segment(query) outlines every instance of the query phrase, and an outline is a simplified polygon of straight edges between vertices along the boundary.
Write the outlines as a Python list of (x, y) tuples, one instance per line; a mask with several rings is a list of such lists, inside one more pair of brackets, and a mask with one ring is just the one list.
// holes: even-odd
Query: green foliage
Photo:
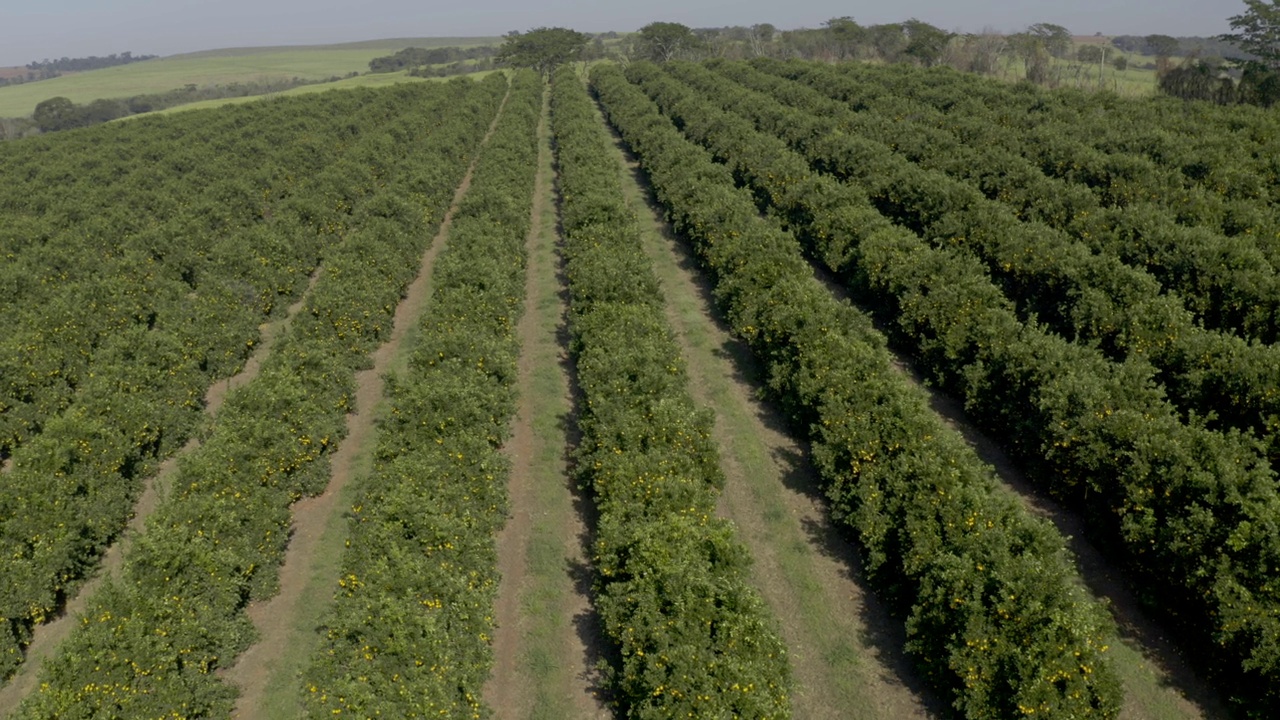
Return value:
[(515, 67), (533, 69), (541, 75), (548, 76), (556, 67), (579, 58), (590, 39), (587, 35), (570, 29), (558, 27), (539, 27), (523, 33), (513, 31), (505, 36), (505, 41), (498, 51), (496, 57), (499, 63)]
[(306, 716), (327, 718), (350, 712), (368, 717), (485, 716), (490, 712), (479, 697), (492, 665), (493, 606), (497, 588), (496, 535), (507, 515), (508, 461), (501, 451), (515, 407), (516, 362), (519, 351), (515, 334), (525, 290), (525, 248), (538, 154), (536, 138), (543, 84), (533, 72), (516, 73), (495, 130), (480, 152), (469, 191), (455, 213), (446, 243), (434, 266), (431, 298), (419, 325), (407, 373), (388, 381), (389, 416), (380, 426), (373, 473), (363, 480), (349, 515), (350, 533), (331, 609), (323, 616), (322, 639), (303, 677)]
[(627, 718), (709, 717), (790, 718), (791, 677), (786, 653), (760, 597), (749, 584), (747, 551), (735, 540), (733, 525), (714, 517), (717, 496), (723, 481), (711, 433), (711, 419), (693, 405), (680, 353), (665, 319), (658, 282), (642, 249), (637, 224), (622, 195), (617, 160), (583, 85), (573, 73), (563, 69), (553, 80), (553, 125), (563, 201), (566, 271), (569, 280), (571, 345), (585, 406), (578, 422), (583, 435), (577, 460), (583, 482), (592, 488), (598, 512), (593, 560), (598, 574), (596, 605), (618, 657), (611, 674), (612, 694)]
[(82, 122), (82, 117), (78, 107), (70, 100), (64, 97), (54, 97), (39, 103), (34, 110), (33, 119), (42, 132), (49, 132), (69, 129), (87, 124)]
[(688, 26), (673, 22), (652, 22), (639, 29), (639, 47), (642, 57), (657, 62), (665, 62), (682, 56), (698, 46), (698, 38)]
[[(1253, 431), (1270, 444), (1269, 455), (1280, 460), (1275, 431), (1280, 413), (1280, 358), (1277, 348), (1227, 333), (1233, 328), (1253, 339), (1271, 340), (1279, 328), (1276, 312), (1280, 278), (1265, 259), (1268, 254), (1247, 233), (1228, 240), (1201, 229), (1181, 227), (1148, 201), (1180, 183), (1170, 172), (1154, 172), (1154, 162), (1133, 154), (1110, 155), (1036, 125), (1019, 146), (1005, 133), (997, 133), (980, 152), (933, 126), (912, 130), (913, 123), (896, 118), (929, 109), (905, 108), (897, 100), (881, 101), (890, 112), (851, 113), (846, 103), (855, 97), (868, 108), (880, 105), (868, 96), (874, 81), (852, 82), (812, 64), (757, 63), (769, 73), (742, 66), (723, 66), (723, 71), (794, 106), (772, 105), (740, 108), (806, 153), (819, 167), (863, 185), (877, 208), (896, 222), (944, 244), (963, 247), (986, 263), (988, 270), (1024, 316), (1033, 315), (1063, 336), (1098, 346), (1112, 358), (1151, 362), (1169, 394), (1183, 411), (1211, 418), (1216, 427)], [(993, 165), (1010, 145), (1025, 149), (1027, 157), (1008, 156), (1002, 167)], [(1013, 212), (1010, 204), (1041, 215), (1026, 223)], [(1161, 286), (1160, 280), (1191, 292), (1189, 301)], [(1067, 184), (1043, 178), (1051, 168), (1061, 168)], [(1091, 200), (1080, 185), (1106, 189)], [(965, 125), (965, 138), (982, 132), (975, 123)], [(913, 91), (895, 84), (891, 93), (909, 95)], [(1200, 323), (1218, 325), (1216, 331), (1204, 331)]]
[[(1119, 707), (1118, 684), (1106, 664), (1104, 640), (1109, 631), (1105, 616), (1075, 585), (1060, 537), (1018, 509), (968, 447), (929, 410), (925, 398), (893, 369), (883, 340), (866, 317), (834, 299), (814, 278), (794, 238), (760, 216), (751, 195), (734, 187), (734, 170), (718, 165), (658, 116), (655, 106), (613, 69), (601, 66), (592, 77), (610, 119), (637, 153), (678, 230), (693, 242), (716, 283), (716, 294), (734, 329), (766, 364), (770, 393), (811, 440), (815, 463), (824, 479), (835, 519), (850, 526), (866, 550), (866, 572), (908, 620), (909, 646), (930, 679), (969, 718), (1006, 718), (1032, 713), (1057, 717), (1114, 717)], [(692, 136), (717, 139), (718, 153), (746, 158), (737, 171), (779, 156), (779, 148), (764, 148), (744, 126), (708, 109), (691, 94), (666, 81), (654, 66), (633, 65), (627, 73), (657, 95)], [(764, 196), (800, 193), (808, 170), (793, 164), (796, 174), (781, 166), (768, 168), (773, 182), (756, 190)]]
[(1028, 26), (1027, 33), (1038, 40), (1044, 49), (1052, 56), (1061, 58), (1068, 54), (1072, 46), (1072, 39), (1070, 31), (1065, 27), (1057, 24), (1041, 22)]
[[(5, 147), (12, 181), (0, 197), (0, 212), (8, 220), (3, 249), (12, 262), (7, 268), (0, 387), (0, 454), (11, 455), (13, 468), (0, 479), (0, 551), (14, 562), (0, 577), (0, 611), (13, 643), (3, 647), (0, 673), (7, 676), (19, 663), (33, 627), (53, 615), (94, 569), (102, 552), (122, 531), (145, 477), (195, 433), (209, 384), (236, 371), (257, 342), (258, 325), (300, 295), (321, 253), (334, 242), (334, 232), (299, 220), (290, 202), (322, 186), (286, 180), (291, 174), (310, 175), (313, 168), (294, 153), (304, 102), (288, 101), (206, 116), (91, 130), (76, 136), (33, 140)], [(358, 99), (316, 98), (309, 105), (323, 121), (306, 125), (331, 137), (351, 120)], [(256, 140), (227, 141), (252, 121), (263, 125)], [(334, 162), (340, 153), (336, 143), (317, 150), (310, 161)], [(119, 154), (103, 153), (103, 147), (122, 147)], [(199, 162), (204, 170), (184, 168), (187, 162)], [(43, 184), (57, 176), (56, 188)]]
[(907, 46), (903, 51), (904, 55), (911, 57), (927, 68), (939, 63), (943, 53), (951, 39), (953, 34), (919, 20), (912, 19), (902, 23), (908, 38)]
[[(1014, 294), (996, 285), (987, 264), (952, 241), (929, 243), (880, 214), (875, 201), (881, 176), (890, 172), (861, 155), (836, 156), (832, 145), (817, 144), (812, 110), (787, 111), (776, 98), (725, 83), (726, 76), (773, 90), (775, 96), (797, 104), (810, 94), (792, 83), (753, 74), (742, 66), (720, 64), (718, 74), (685, 64), (669, 70), (692, 83), (699, 93), (785, 137), (819, 165), (835, 168), (856, 182), (846, 185), (814, 172), (775, 137), (754, 132), (750, 122), (698, 110), (691, 100), (665, 99), (686, 130), (734, 164), (736, 172), (807, 240), (811, 252), (896, 325), (899, 342), (915, 348), (922, 365), (934, 380), (961, 396), (971, 417), (1008, 441), (1013, 454), (1035, 469), (1046, 488), (1085, 513), (1098, 545), (1112, 551), (1160, 613), (1172, 620), (1245, 712), (1261, 718), (1275, 702), (1280, 674), (1273, 638), (1280, 606), (1272, 571), (1280, 559), (1280, 537), (1270, 519), (1280, 514), (1276, 479), (1253, 440), (1183, 422), (1144, 361), (1111, 362), (1095, 348), (1071, 343), (1014, 313)], [(1272, 365), (1223, 362), (1203, 378), (1216, 400), (1259, 391)], [(1219, 335), (1188, 333), (1190, 337), (1169, 339), (1187, 359), (1216, 357)], [(922, 216), (946, 206), (946, 196), (932, 189), (912, 212), (893, 216), (900, 224), (923, 226)], [(644, 81), (658, 97), (679, 98), (679, 88), (666, 89), (656, 76)], [(944, 585), (963, 609), (973, 596), (949, 579)], [(836, 157), (861, 157), (868, 174), (850, 172)], [(1223, 373), (1240, 372), (1235, 381), (1224, 381)], [(966, 234), (986, 231), (975, 224)]]
[(1274, 0), (1243, 0), (1248, 10), (1227, 19), (1234, 32), (1217, 36), (1222, 40), (1234, 43), (1242, 50), (1257, 57), (1273, 70), (1280, 70), (1280, 5)]
[(387, 73), (413, 69), (429, 65), (440, 65), (468, 60), (488, 59), (497, 53), (497, 48), (490, 46), (477, 46), (475, 47), (448, 47), (430, 48), (410, 47), (402, 49), (391, 55), (375, 58), (369, 62), (370, 73)]
[[(319, 111), (313, 119), (291, 110), (279, 122), (319, 133), (284, 138), (281, 154), (296, 158), (297, 183), (282, 171), (278, 190), (294, 199), (272, 205), (273, 215), (299, 231), (298, 246), (316, 248), (307, 237), (325, 235), (322, 270), (312, 294), (253, 382), (230, 394), (200, 449), (184, 457), (166, 495), (127, 558), (121, 576), (93, 597), (77, 628), (44, 668), (39, 692), (29, 697), (16, 716), (64, 718), (162, 716), (177, 708), (189, 716), (228, 716), (235, 691), (218, 676), (252, 640), (253, 628), (243, 611), (248, 602), (271, 595), (289, 531), (289, 503), (322, 490), (328, 478), (328, 455), (341, 438), (354, 386), (353, 376), (387, 328), (399, 294), (412, 278), (416, 258), (465, 170), (467, 157), (500, 100), (501, 78), (482, 84), (416, 85), (337, 98), (308, 98)], [(256, 117), (263, 135), (274, 134), (274, 119), (247, 108), (231, 108), (205, 117), (224, 120), (242, 143), (244, 119)], [(206, 183), (207, 195), (194, 199), (220, 215), (233, 206), (234, 188)], [(301, 167), (308, 161), (325, 162), (312, 144), (346, 146), (345, 162), (334, 163), (332, 172)], [(401, 182), (422, 162), (440, 167), (434, 183), (417, 185), (412, 196)], [(173, 118), (146, 123), (153, 131), (173, 132), (198, 119)], [(241, 199), (262, 214), (253, 193)], [(399, 148), (388, 141), (392, 134), (406, 139)]]

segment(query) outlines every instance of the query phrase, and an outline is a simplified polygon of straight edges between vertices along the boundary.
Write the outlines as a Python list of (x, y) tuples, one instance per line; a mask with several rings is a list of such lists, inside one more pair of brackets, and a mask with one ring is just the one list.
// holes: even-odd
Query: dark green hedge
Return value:
[[(638, 155), (676, 228), (693, 243), (716, 282), (716, 293), (735, 331), (748, 342), (767, 368), (771, 394), (808, 438), (836, 519), (850, 527), (865, 549), (867, 574), (907, 619), (908, 647), (929, 680), (968, 718), (1006, 718), (1032, 714), (1054, 717), (1114, 717), (1119, 711), (1119, 684), (1107, 661), (1105, 641), (1112, 631), (1102, 611), (1080, 588), (1061, 539), (1046, 523), (1030, 518), (1010, 495), (998, 489), (990, 469), (929, 409), (925, 396), (893, 368), (883, 340), (865, 317), (835, 299), (814, 278), (793, 237), (759, 215), (750, 194), (736, 188), (730, 170), (714, 163), (706, 152), (683, 138), (644, 95), (610, 65), (593, 72), (593, 82), (611, 120)], [(637, 74), (659, 72), (652, 68), (637, 68)]]

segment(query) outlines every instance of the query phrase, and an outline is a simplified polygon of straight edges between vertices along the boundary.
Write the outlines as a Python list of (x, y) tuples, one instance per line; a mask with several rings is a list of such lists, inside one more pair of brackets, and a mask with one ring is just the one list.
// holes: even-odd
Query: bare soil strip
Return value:
[(585, 552), (587, 532), (572, 483), (567, 454), (576, 441), (570, 428), (573, 403), (569, 378), (565, 323), (567, 304), (555, 254), (559, 234), (554, 203), (554, 181), (545, 96), (543, 114), (539, 129), (539, 164), (527, 243), (528, 264), (524, 313), (517, 330), (521, 348), (518, 370), (519, 401), (511, 438), (504, 449), (512, 461), (508, 492), (512, 513), (497, 539), (499, 580), (494, 643), (495, 667), (484, 693), (498, 720), (597, 718), (612, 717), (597, 695), (591, 634), (579, 631), (592, 626), (589, 596), (590, 582)]
[[(192, 438), (176, 453), (161, 464), (155, 475), (147, 479), (143, 491), (134, 507), (133, 516), (122, 535), (105, 553), (100, 570), (96, 576), (80, 588), (57, 619), (36, 627), (24, 663), (7, 684), (0, 688), (0, 717), (6, 717), (36, 688), (39, 674), (44, 662), (53, 655), (75, 626), (79, 615), (86, 609), (89, 599), (101, 586), (106, 579), (119, 573), (126, 555), (135, 538), (144, 531), (146, 521), (158, 505), (182, 457), (200, 447), (199, 439)], [(283, 316), (260, 326), (258, 343), (240, 372), (209, 387), (204, 398), (206, 414), (212, 418), (218, 414), (229, 391), (244, 385), (256, 377), (265, 359), (294, 316), (302, 307), (320, 275), (318, 269), (312, 275), (305, 291), (295, 303), (288, 307)]]
[(685, 355), (695, 400), (716, 412), (715, 435), (727, 481), (718, 512), (734, 521), (754, 560), (753, 577), (777, 619), (790, 653), (797, 686), (793, 702), (795, 717), (818, 720), (855, 717), (891, 720), (940, 716), (937, 704), (918, 684), (902, 651), (902, 623), (892, 618), (862, 580), (857, 551), (827, 519), (816, 475), (807, 463), (807, 449), (788, 436), (781, 417), (757, 399), (759, 369), (748, 351), (717, 318), (710, 288), (685, 246), (674, 238), (647, 191), (647, 184), (633, 159), (619, 143), (624, 187), (645, 231), (645, 248), (657, 271), (667, 303), (667, 314)]
[[(375, 415), (383, 394), (385, 373), (401, 350), (407, 330), (415, 325), (431, 294), (431, 276), (435, 260), (444, 246), (456, 207), (469, 188), (475, 163), (473, 159), (436, 234), (422, 257), (419, 272), (396, 309), (390, 338), (371, 354), (372, 368), (357, 373), (353, 412), (347, 415), (347, 435), (331, 458), (331, 479), (322, 495), (301, 499), (292, 505), (292, 532), (279, 576), (279, 593), (266, 600), (251, 604), (247, 611), (260, 637), (226, 673), (226, 680), (241, 690), (232, 717), (246, 719), (271, 718), (276, 711), (268, 709), (273, 692), (287, 693), (294, 678), (280, 673), (282, 659), (297, 642), (297, 633), (313, 631), (294, 622), (300, 614), (319, 617), (319, 606), (328, 601), (329, 582), (312, 583), (316, 563), (341, 554), (344, 539), (341, 532), (326, 532), (333, 524), (344, 524), (340, 501), (346, 497), (346, 488), (362, 464), (367, 462), (376, 440)], [(507, 102), (505, 97), (480, 146), (487, 143)]]

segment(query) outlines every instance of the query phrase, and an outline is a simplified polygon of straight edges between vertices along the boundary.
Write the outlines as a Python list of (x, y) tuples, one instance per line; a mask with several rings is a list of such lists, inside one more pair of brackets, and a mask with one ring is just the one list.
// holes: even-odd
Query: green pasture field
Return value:
[(235, 48), (197, 52), (68, 75), (53, 79), (0, 88), (0, 117), (28, 117), (41, 101), (60, 95), (80, 104), (103, 98), (124, 98), (142, 94), (165, 92), (191, 83), (201, 86), (297, 78), (321, 80), (354, 72), (367, 72), (369, 60), (410, 46), (421, 47), (470, 46), (502, 43), (501, 37), (454, 37), (450, 38), (399, 38), (332, 45)]
[[(1148, 97), (1156, 94), (1156, 72), (1151, 69), (1144, 69), (1138, 66), (1148, 63), (1154, 63), (1155, 57), (1126, 53), (1122, 53), (1111, 47), (1107, 55), (1108, 61), (1103, 69), (1104, 88), (1124, 97)], [(1023, 60), (1012, 57), (1004, 57), (1001, 62), (1001, 71), (994, 76), (1005, 80), (1014, 81), (1025, 79)], [(1075, 76), (1068, 68), (1072, 64), (1065, 60), (1053, 58), (1051, 62), (1056, 73), (1059, 67), (1064, 68), (1060, 87), (1075, 87)], [(1094, 64), (1085, 71), (1084, 89), (1098, 89), (1098, 67)], [(1124, 54), (1129, 60), (1129, 66), (1123, 71), (1116, 70), (1109, 62), (1119, 54)], [(1174, 58), (1175, 64), (1181, 62), (1181, 58)]]

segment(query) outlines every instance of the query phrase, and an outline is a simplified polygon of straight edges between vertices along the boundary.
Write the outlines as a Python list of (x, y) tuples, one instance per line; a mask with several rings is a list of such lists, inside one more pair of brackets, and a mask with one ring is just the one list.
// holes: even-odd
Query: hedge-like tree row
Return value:
[(1016, 91), (999, 83), (947, 82), (943, 75), (864, 72), (848, 68), (840, 74), (902, 98), (915, 98), (946, 113), (946, 126), (964, 133), (967, 141), (996, 134), (1002, 147), (1022, 156), (1051, 176), (1072, 180), (1093, 191), (1100, 199), (1134, 207), (1164, 206), (1166, 217), (1186, 225), (1226, 234), (1242, 245), (1253, 245), (1280, 269), (1280, 221), (1275, 212), (1280, 196), (1280, 185), (1274, 181), (1280, 171), (1280, 137), (1273, 112), (1269, 121), (1252, 127), (1248, 118), (1255, 109), (1236, 107), (1213, 116), (1201, 113), (1206, 104), (1166, 100), (1106, 100), (1070, 92)]
[[(868, 67), (849, 64), (840, 69), (847, 76), (877, 84), (892, 84), (890, 92), (917, 97), (959, 115), (990, 113), (997, 125), (1024, 133), (1039, 128), (1058, 128), (1073, 141), (1107, 154), (1126, 153), (1137, 156), (1138, 164), (1153, 169), (1175, 190), (1180, 186), (1204, 189), (1210, 197), (1221, 197), (1231, 213), (1249, 204), (1274, 203), (1280, 198), (1280, 189), (1268, 179), (1275, 178), (1280, 141), (1275, 114), (1259, 107), (1242, 106), (1224, 107), (1165, 98), (1122, 99), (1108, 94), (1063, 89), (1048, 91), (1027, 85), (1012, 86), (942, 69), (924, 71), (902, 64), (867, 73)], [(1174, 172), (1166, 178), (1163, 170)]]
[(638, 223), (623, 197), (616, 155), (584, 86), (571, 69), (563, 68), (553, 79), (552, 112), (561, 190), (567, 276), (569, 280), (571, 348), (576, 361), (583, 403), (579, 423), (583, 436), (575, 459), (582, 481), (591, 488), (598, 512), (593, 558), (597, 573), (595, 603), (619, 660), (611, 675), (612, 694), (626, 718), (718, 717), (790, 718), (791, 673), (785, 649), (762, 599), (750, 584), (748, 556), (731, 523), (715, 517), (716, 500), (724, 483), (707, 413), (694, 406), (680, 353), (664, 314), (664, 303), (655, 274), (641, 247)]
[[(1023, 138), (991, 122), (989, 115), (945, 114), (929, 105), (882, 90), (867, 80), (854, 80), (829, 67), (806, 63), (768, 64), (770, 71), (796, 79), (837, 99), (832, 101), (843, 130), (880, 141), (911, 161), (970, 183), (987, 197), (1011, 205), (1023, 221), (1038, 221), (1067, 232), (1095, 252), (1113, 254), (1127, 264), (1146, 269), (1166, 287), (1178, 293), (1206, 327), (1233, 331), (1245, 338), (1275, 343), (1280, 326), (1280, 278), (1251, 235), (1230, 236), (1196, 225), (1198, 219), (1221, 214), (1208, 204), (1176, 190), (1146, 185), (1153, 173), (1142, 167), (1120, 180), (1109, 176), (1047, 177), (1038, 165), (1014, 151)], [(1091, 151), (1100, 166), (1126, 165), (1129, 156)], [(1062, 143), (1063, 131), (1056, 129), (1026, 146), (1042, 148)], [(1139, 186), (1123, 192), (1144, 197), (1133, 200), (1101, 197), (1129, 184)], [(1078, 158), (1061, 158), (1052, 164), (1080, 167), (1086, 164)]]
[[(54, 279), (39, 283), (40, 293), (20, 299), (37, 305), (14, 313), (29, 322), (9, 329), (35, 343), (12, 362), (46, 363), (51, 378), (78, 377), (67, 385), (69, 406), (42, 420), (41, 431), (15, 451), (12, 471), (0, 475), (0, 555), (6, 559), (0, 578), (0, 677), (6, 677), (19, 665), (34, 626), (49, 618), (94, 569), (103, 550), (122, 532), (144, 480), (161, 460), (186, 442), (201, 420), (203, 396), (215, 376), (236, 368), (256, 342), (259, 323), (301, 292), (313, 267), (336, 240), (345, 213), (337, 207), (371, 188), (374, 179), (336, 151), (326, 153), (327, 168), (286, 162), (310, 128), (336, 141), (355, 119), (370, 133), (381, 131), (392, 114), (405, 106), (442, 107), (455, 95), (433, 87), (407, 94), (366, 97), (364, 105), (329, 101), (291, 102), (257, 112), (211, 113), (207, 125), (226, 133), (235, 128), (223, 115), (264, 123), (280, 148), (264, 149), (264, 161), (275, 172), (299, 172), (301, 179), (269, 199), (225, 206), (227, 225), (215, 229), (190, 211), (180, 209), (153, 228), (79, 248), (79, 257), (67, 247), (33, 249), (18, 263), (31, 272), (53, 272), (73, 257), (77, 267), (63, 289)], [(205, 196), (178, 177), (167, 183), (181, 201), (211, 207), (225, 200), (225, 187), (215, 182)], [(280, 116), (278, 110), (319, 116), (301, 128)], [(217, 165), (216, 142), (195, 145)], [(202, 126), (182, 115), (178, 129), (187, 134)], [(139, 129), (121, 125), (114, 133), (131, 140)], [(114, 136), (104, 128), (88, 134), (107, 144)], [(79, 358), (79, 368), (68, 372), (62, 361), (69, 355)], [(166, 130), (164, 123), (149, 123), (148, 137)], [(74, 238), (74, 226), (57, 237), (60, 244)], [(90, 150), (67, 148), (69, 158), (79, 158)], [(233, 177), (240, 165), (221, 166)], [(277, 135), (277, 122), (290, 132)]]
[(76, 629), (43, 668), (40, 689), (17, 712), (19, 718), (160, 717), (226, 717), (236, 691), (217, 676), (253, 641), (254, 628), (243, 611), (249, 602), (272, 594), (290, 529), (290, 504), (301, 496), (322, 490), (329, 478), (328, 456), (344, 431), (357, 368), (368, 366), (367, 353), (387, 336), (396, 303), (416, 270), (417, 262), (506, 88), (503, 78), (497, 77), (479, 84), (463, 81), (447, 84), (444, 110), (411, 87), (383, 89), (366, 96), (399, 98), (385, 110), (393, 120), (388, 130), (352, 137), (348, 157), (362, 171), (339, 242), (325, 257), (318, 283), (253, 382), (230, 394), (202, 447), (182, 460), (169, 489), (129, 554), (119, 578), (108, 581), (90, 602)]
[(686, 86), (648, 66), (637, 65), (627, 71), (681, 124), (687, 135), (709, 146), (805, 239), (811, 253), (883, 312), (934, 379), (963, 398), (972, 418), (1008, 439), (1011, 451), (1040, 473), (1044, 487), (1085, 513), (1098, 544), (1127, 566), (1158, 610), (1186, 626), (1229, 687), (1260, 707), (1280, 696), (1280, 670), (1273, 658), (1280, 594), (1274, 584), (1276, 563), (1280, 563), (1280, 533), (1268, 518), (1280, 517), (1274, 479), (1245, 443), (1181, 423), (1141, 368), (1108, 362), (1099, 353), (1069, 343), (1035, 325), (1023, 324), (976, 260), (946, 248), (934, 248), (880, 215), (861, 191), (814, 172), (778, 138), (756, 131), (750, 122), (712, 106), (735, 93), (757, 103), (760, 99), (722, 83), (714, 91), (715, 73), (690, 64), (670, 68), (673, 75), (712, 81)]
[(909, 162), (879, 142), (841, 132), (834, 119), (807, 112), (808, 103), (828, 101), (812, 88), (735, 63), (715, 66), (716, 71), (755, 91), (740, 97), (725, 96), (734, 112), (755, 122), (762, 130), (782, 137), (815, 167), (859, 185), (883, 215), (935, 243), (978, 255), (1006, 296), (1015, 302), (1022, 319), (1033, 318), (1077, 343), (1099, 347), (1111, 358), (1152, 364), (1164, 389), (1184, 413), (1208, 419), (1215, 428), (1247, 430), (1264, 440), (1273, 465), (1280, 461), (1280, 347), (1248, 343), (1233, 335), (1202, 329), (1173, 294), (1162, 294), (1158, 282), (1144, 272), (1123, 265), (1116, 257), (1099, 255), (1040, 223), (1021, 223), (1007, 207), (983, 197), (976, 189)]
[(537, 163), (537, 129), (542, 107), (543, 82), (535, 73), (518, 72), (492, 134), (481, 150), (469, 189), (455, 213), (444, 248), (434, 266), (431, 292), (404, 375), (390, 377), (386, 394), (389, 413), (381, 424), (372, 475), (363, 479), (349, 516), (350, 534), (334, 587), (334, 600), (319, 629), (323, 636), (303, 678), (306, 717), (488, 717), (480, 695), (493, 663), (491, 642), (498, 577), (496, 535), (507, 519), (509, 461), (501, 452), (516, 405), (518, 341), (514, 333), (523, 309), (526, 263), (525, 250)]
[[(0, 287), (0, 456), (7, 456), (35, 436), (88, 385), (101, 384), (104, 374), (116, 374), (122, 347), (138, 347), (137, 336), (144, 333), (181, 351), (180, 359), (162, 364), (211, 378), (232, 374), (247, 354), (262, 315), (290, 304), (332, 233), (315, 236), (315, 227), (298, 227), (290, 206), (300, 194), (297, 187), (340, 159), (349, 123), (376, 124), (381, 120), (356, 104), (318, 96), (228, 109), (205, 121), (205, 114), (116, 125), (0, 146)], [(151, 429), (167, 447), (181, 446), (182, 431), (156, 433), (154, 422)], [(175, 400), (167, 394), (148, 399), (149, 404), (186, 403), (185, 392)], [(244, 125), (265, 126), (262, 136), (243, 138)]]
[(868, 574), (893, 605), (907, 616), (908, 648), (928, 678), (968, 718), (1008, 718), (1033, 714), (1057, 717), (1115, 717), (1119, 707), (1119, 687), (1104, 651), (1110, 628), (1104, 614), (1082, 591), (1060, 537), (1046, 523), (1030, 518), (1010, 495), (998, 489), (991, 470), (929, 409), (923, 394), (892, 368), (883, 340), (866, 317), (836, 300), (814, 278), (793, 237), (759, 215), (750, 194), (734, 186), (732, 173), (678, 133), (641, 91), (610, 66), (596, 68), (592, 80), (609, 117), (641, 159), (673, 223), (695, 246), (716, 282), (716, 294), (732, 324), (766, 366), (771, 394), (811, 442), (815, 463), (824, 479), (834, 518), (850, 527), (864, 547)]
[[(1027, 138), (992, 123), (989, 114), (943, 113), (929, 105), (898, 95), (887, 95), (867, 78), (855, 80), (829, 67), (808, 63), (759, 63), (758, 67), (802, 82), (834, 98), (832, 108), (843, 130), (880, 141), (917, 164), (970, 182), (988, 197), (1011, 205), (1023, 220), (1039, 220), (1085, 243), (1091, 250), (1115, 255), (1127, 263), (1147, 270), (1169, 289), (1177, 292), (1206, 327), (1233, 331), (1245, 338), (1275, 343), (1280, 326), (1280, 278), (1251, 235), (1228, 236), (1204, 227), (1194, 227), (1202, 219), (1220, 216), (1222, 211), (1196, 193), (1152, 184), (1157, 171), (1125, 154), (1105, 154), (1089, 148), (1089, 158), (1069, 154), (1042, 162), (1046, 167), (1079, 168), (1047, 178), (1040, 166), (1015, 151), (1018, 146), (1043, 150), (1069, 144), (1062, 129), (1043, 130), (1036, 138)], [(1088, 167), (1131, 169), (1123, 178)], [(951, 130), (963, 127), (963, 140)]]

